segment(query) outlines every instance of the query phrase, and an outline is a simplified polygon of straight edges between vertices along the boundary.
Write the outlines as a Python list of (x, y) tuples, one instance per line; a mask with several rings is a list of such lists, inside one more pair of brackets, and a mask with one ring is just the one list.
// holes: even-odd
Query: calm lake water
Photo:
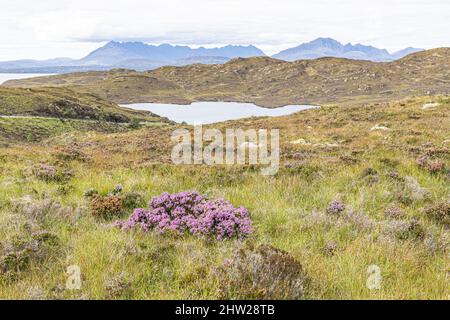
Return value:
[(0, 73), (0, 85), (6, 81), (9, 80), (17, 79), (21, 79), (35, 77), (53, 75), (51, 74), (44, 74), (26, 73)]
[(233, 120), (255, 116), (277, 116), (288, 115), (302, 110), (316, 108), (316, 106), (302, 105), (292, 105), (271, 109), (260, 107), (250, 103), (224, 102), (196, 102), (189, 105), (166, 104), (154, 103), (147, 103), (127, 104), (122, 106), (138, 110), (150, 111), (160, 116), (169, 118), (171, 120), (180, 123), (184, 121), (189, 124), (206, 124), (230, 120)]

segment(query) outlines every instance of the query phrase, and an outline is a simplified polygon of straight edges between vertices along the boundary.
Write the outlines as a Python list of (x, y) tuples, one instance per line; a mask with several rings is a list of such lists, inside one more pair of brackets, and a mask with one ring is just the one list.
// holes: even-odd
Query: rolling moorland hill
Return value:
[(450, 48), (441, 48), (411, 54), (399, 60), (391, 62), (376, 62), (338, 58), (325, 58), (287, 62), (267, 57), (237, 58), (225, 64), (211, 65), (196, 64), (183, 67), (163, 67), (155, 70), (144, 72), (122, 69), (116, 69), (112, 71), (77, 73), (8, 81), (2, 86), (13, 87), (31, 87), (50, 86), (67, 87), (77, 91), (90, 93), (117, 103), (155, 102), (176, 103), (190, 103), (194, 101), (227, 101), (252, 102), (260, 106), (273, 107), (291, 104), (319, 104), (340, 102), (353, 103), (385, 101), (411, 96), (442, 94), (450, 94)]
[(120, 107), (114, 103), (89, 94), (84, 94), (65, 88), (12, 88), (0, 87), (0, 145), (6, 145), (19, 142), (36, 142), (49, 137), (67, 132), (79, 131), (120, 132), (131, 129), (143, 123), (147, 125), (152, 125), (168, 123), (170, 121), (145, 111), (138, 111)]
[(139, 111), (120, 107), (114, 103), (90, 94), (84, 94), (65, 88), (10, 88), (0, 87), (0, 116), (30, 116), (73, 119), (91, 120), (95, 120), (111, 122), (130, 122), (134, 120), (141, 121), (153, 121), (159, 117), (148, 112), (144, 111)]

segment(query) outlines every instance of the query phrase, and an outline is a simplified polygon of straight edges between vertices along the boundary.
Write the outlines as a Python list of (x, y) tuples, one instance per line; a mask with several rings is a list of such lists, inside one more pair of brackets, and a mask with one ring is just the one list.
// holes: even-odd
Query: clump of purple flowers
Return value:
[(231, 238), (242, 238), (252, 233), (252, 223), (247, 209), (243, 207), (236, 208), (230, 203), (222, 199), (208, 200), (205, 196), (193, 191), (188, 191), (175, 194), (164, 193), (152, 199), (149, 204), (149, 209), (139, 208), (135, 210), (128, 220), (115, 223), (123, 229), (127, 229), (135, 227), (140, 227), (145, 231), (155, 230), (160, 233), (165, 233), (169, 231), (174, 231), (180, 233), (189, 233), (194, 235), (211, 237), (219, 240)]
[(339, 214), (343, 211), (345, 210), (345, 204), (342, 202), (338, 200), (333, 200), (328, 206), (326, 210), (326, 211), (328, 214), (332, 214), (334, 215)]

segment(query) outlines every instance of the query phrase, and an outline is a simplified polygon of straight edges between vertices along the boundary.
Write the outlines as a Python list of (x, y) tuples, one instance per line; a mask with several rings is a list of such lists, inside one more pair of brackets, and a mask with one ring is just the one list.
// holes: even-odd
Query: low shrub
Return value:
[(136, 208), (130, 218), (126, 221), (120, 221), (116, 224), (124, 229), (131, 228), (137, 226), (143, 229), (144, 231), (155, 230), (160, 233), (173, 232), (180, 234), (186, 233), (213, 238), (220, 240), (230, 238), (242, 238), (248, 235), (252, 232), (252, 226), (248, 211), (242, 207), (236, 208), (230, 203), (222, 199), (209, 201), (205, 196), (195, 192), (182, 192), (175, 194), (164, 193), (152, 199), (149, 205), (149, 209)]
[(388, 176), (392, 179), (397, 181), (402, 182), (404, 181), (404, 178), (397, 172), (399, 171), (393, 170), (389, 172)]
[(114, 195), (106, 196), (102, 196), (96, 195), (91, 199), (90, 206), (91, 212), (95, 217), (104, 218), (110, 218), (119, 216), (124, 213), (124, 208), (123, 201), (122, 197)]
[(339, 159), (346, 164), (354, 164), (359, 162), (360, 160), (357, 158), (351, 155), (349, 155), (343, 154), (345, 155), (340, 155)]
[(43, 230), (29, 234), (26, 233), (9, 240), (0, 247), (0, 276), (9, 279), (15, 279), (22, 272), (28, 269), (33, 262), (40, 262), (48, 257), (52, 249), (59, 244), (59, 240), (57, 236), (50, 232)]
[(397, 199), (405, 205), (409, 205), (415, 203), (426, 200), (429, 197), (430, 193), (426, 188), (421, 187), (419, 183), (414, 178), (410, 177), (405, 177), (404, 181), (399, 184), (397, 192)]
[(400, 240), (407, 240), (420, 241), (424, 239), (426, 234), (425, 229), (419, 221), (415, 220), (406, 221), (402, 220), (391, 220), (382, 224), (382, 233), (395, 239)]
[(417, 165), (421, 168), (431, 173), (432, 174), (436, 174), (447, 171), (446, 170), (446, 166), (444, 162), (438, 159), (433, 159), (427, 155), (426, 155), (419, 157), (416, 161)]
[(113, 195), (118, 195), (122, 193), (123, 189), (123, 185), (122, 184), (118, 184), (114, 186), (114, 188), (111, 193)]
[(220, 280), (219, 295), (221, 299), (306, 299), (308, 287), (310, 280), (302, 265), (286, 252), (268, 245), (261, 245), (256, 248), (249, 247), (239, 250), (234, 257), (216, 270), (215, 274)]
[(339, 220), (336, 226), (340, 226), (351, 225), (354, 230), (359, 230), (367, 232), (372, 229), (376, 226), (376, 222), (373, 220), (365, 213), (363, 211), (350, 209), (343, 214), (339, 216)]
[(380, 181), (380, 177), (377, 171), (377, 170), (374, 169), (370, 167), (367, 167), (361, 172), (360, 177), (366, 184), (371, 185), (378, 183)]
[(70, 170), (58, 169), (55, 167), (45, 163), (41, 163), (33, 166), (31, 169), (32, 172), (35, 177), (46, 182), (65, 182), (69, 180), (73, 175), (73, 174)]
[(384, 210), (384, 213), (385, 217), (390, 218), (397, 219), (401, 218), (405, 216), (405, 213), (402, 208), (394, 204), (395, 205), (391, 205)]
[(106, 298), (109, 299), (116, 299), (122, 297), (127, 294), (127, 293), (131, 288), (131, 283), (124, 271), (116, 276), (111, 278), (106, 281), (104, 286), (106, 293)]
[(62, 219), (65, 221), (72, 221), (78, 218), (81, 213), (81, 209), (74, 210), (73, 208), (68, 206), (64, 206), (58, 202), (52, 199), (34, 200), (30, 198), (25, 197), (12, 201), (12, 208), (14, 212), (20, 214), (21, 216), (26, 218), (34, 223), (43, 223), (48, 220), (57, 219)]
[(441, 172), (445, 172), (446, 168), (445, 163), (441, 161), (437, 160), (436, 160), (429, 162), (427, 170), (432, 174), (436, 174)]
[(144, 198), (141, 193), (135, 192), (129, 192), (124, 194), (123, 195), (123, 204), (125, 208), (129, 209), (133, 209), (143, 205), (144, 203)]
[(337, 251), (339, 247), (338, 242), (333, 240), (331, 240), (326, 242), (322, 249), (322, 251), (325, 255), (329, 256), (333, 256)]
[(48, 297), (44, 290), (41, 287), (37, 286), (33, 286), (27, 289), (27, 300), (48, 300)]
[(57, 175), (57, 171), (55, 167), (44, 163), (40, 163), (42, 164), (37, 164), (32, 167), (32, 171), (33, 175), (39, 179), (46, 181), (51, 181), (55, 180)]
[(360, 176), (362, 177), (360, 178), (364, 178), (368, 176), (377, 176), (378, 174), (378, 172), (374, 169), (370, 167), (365, 168), (363, 171), (362, 171)]
[(397, 237), (402, 240), (410, 239), (415, 240), (423, 240), (425, 237), (425, 230), (422, 224), (416, 220), (410, 220), (412, 221), (408, 221), (405, 227), (397, 232)]
[(389, 167), (393, 168), (397, 167), (400, 163), (397, 159), (385, 158), (383, 158), (379, 160), (380, 163), (387, 167)]
[(346, 207), (344, 203), (338, 200), (332, 200), (334, 201), (330, 202), (326, 210), (327, 213), (330, 214), (335, 215), (339, 214), (344, 211)]
[(450, 203), (448, 200), (447, 202), (443, 202), (432, 205), (427, 207), (424, 212), (428, 217), (437, 222), (446, 225), (450, 225)]
[(98, 195), (99, 193), (96, 189), (92, 188), (90, 188), (86, 190), (83, 195), (85, 196), (83, 197), (90, 198)]
[(59, 148), (55, 154), (56, 158), (62, 161), (77, 161), (84, 162), (89, 160), (89, 157), (80, 150), (77, 146), (71, 145), (72, 146), (68, 146), (61, 148)]

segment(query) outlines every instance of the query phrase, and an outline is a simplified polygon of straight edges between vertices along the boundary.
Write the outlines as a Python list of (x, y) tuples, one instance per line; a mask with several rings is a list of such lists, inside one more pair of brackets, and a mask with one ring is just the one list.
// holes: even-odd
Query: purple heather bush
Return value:
[(338, 200), (332, 200), (334, 201), (330, 202), (326, 210), (327, 213), (336, 215), (341, 213), (341, 212), (345, 210), (345, 204), (342, 202)]
[(204, 236), (214, 238), (218, 240), (233, 238), (243, 238), (252, 233), (252, 223), (247, 209), (243, 207), (236, 208), (230, 203), (222, 199), (208, 200), (205, 196), (193, 191), (188, 191), (175, 194), (164, 193), (152, 199), (149, 204), (149, 209), (137, 208), (128, 220), (115, 223), (123, 229), (138, 227), (145, 231), (155, 230), (160, 233), (172, 232), (187, 233), (199, 236)]

